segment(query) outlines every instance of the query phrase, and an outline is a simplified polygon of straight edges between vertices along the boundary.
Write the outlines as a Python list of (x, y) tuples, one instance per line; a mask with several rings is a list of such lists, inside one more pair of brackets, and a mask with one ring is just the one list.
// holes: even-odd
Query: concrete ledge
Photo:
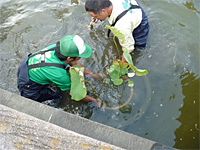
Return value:
[[(3, 140), (2, 136), (5, 135), (4, 137), (13, 138), (8, 136), (9, 133), (3, 132), (2, 131), (5, 122), (11, 122), (14, 126), (10, 125), (9, 128), (13, 127), (19, 122), (19, 118), (26, 118), (26, 123), (19, 124), (19, 128), (23, 128), (25, 126), (29, 128), (29, 132), (36, 132), (37, 135), (31, 137), (33, 138), (42, 137), (42, 133), (50, 132), (46, 136), (46, 138), (42, 138), (43, 143), (50, 137), (58, 140), (54, 140), (54, 145), (48, 144), (42, 144), (48, 146), (44, 149), (54, 148), (55, 143), (64, 143), (63, 140), (64, 137), (71, 137), (70, 141), (74, 141), (70, 143), (69, 142), (62, 146), (66, 147), (66, 145), (71, 146), (67, 149), (86, 149), (82, 146), (89, 146), (88, 149), (107, 149), (105, 148), (114, 149), (131, 149), (129, 150), (138, 149), (144, 150), (151, 149), (173, 149), (173, 148), (166, 146), (144, 138), (110, 127), (75, 115), (66, 112), (34, 101), (25, 98), (13, 93), (0, 89), (0, 101), (1, 107), (0, 116), (2, 117), (0, 121), (0, 134), (1, 136), (0, 141), (6, 142), (10, 140), (5, 138)], [(17, 132), (16, 128), (13, 134), (22, 138)], [(64, 149), (63, 147), (55, 147), (60, 149)], [(15, 141), (15, 145), (17, 141), (13, 139), (10, 141)], [(10, 121), (11, 117), (14, 120)], [(32, 125), (34, 121), (35, 125)], [(37, 125), (39, 128), (35, 128)], [(24, 131), (23, 129), (19, 131)], [(1, 146), (3, 144), (0, 142)], [(22, 146), (21, 144), (17, 146)], [(78, 143), (77, 145), (74, 143)], [(79, 147), (75, 147), (78, 145)], [(78, 138), (71, 138), (76, 137)]]
[(71, 150), (76, 149), (78, 150), (83, 149), (89, 149), (93, 150), (100, 149), (106, 149), (121, 150), (121, 148), (96, 140), (92, 138), (81, 135), (72, 131), (67, 130), (58, 126), (54, 125), (36, 118), (19, 112), (7, 107), (0, 105), (0, 149), (4, 150), (19, 149), (26, 149), (24, 150), (32, 149), (34, 150), (53, 149)]

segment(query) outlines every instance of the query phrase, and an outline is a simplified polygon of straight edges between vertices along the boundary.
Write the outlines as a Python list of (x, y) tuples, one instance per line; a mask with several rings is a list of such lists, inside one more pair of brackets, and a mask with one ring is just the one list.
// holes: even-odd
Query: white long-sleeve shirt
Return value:
[[(123, 49), (127, 49), (129, 52), (129, 53), (133, 51), (135, 42), (132, 34), (133, 30), (141, 23), (142, 19), (142, 13), (141, 9), (135, 8), (137, 9), (132, 9), (127, 12), (123, 17), (118, 20), (114, 27), (118, 29), (118, 31), (125, 35), (125, 40), (124, 42), (120, 39), (119, 38), (119, 42)], [(111, 15), (108, 19), (108, 20), (110, 24), (114, 23), (118, 15), (122, 13), (123, 11), (128, 9), (130, 6), (130, 1), (128, 0), (109, 0), (111, 1), (113, 5), (113, 9)], [(131, 0), (131, 3), (134, 5), (138, 5), (136, 1), (135, 0)]]

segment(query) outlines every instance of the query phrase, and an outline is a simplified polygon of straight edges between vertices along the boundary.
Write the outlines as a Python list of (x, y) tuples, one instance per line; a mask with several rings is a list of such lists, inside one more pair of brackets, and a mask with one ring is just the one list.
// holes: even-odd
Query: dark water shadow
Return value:
[(174, 147), (180, 149), (200, 149), (199, 140), (199, 99), (200, 83), (200, 79), (198, 76), (191, 72), (186, 72), (188, 73), (184, 73), (180, 76), (182, 88), (182, 92), (185, 97), (183, 100), (184, 104), (183, 105), (179, 110), (182, 114), (177, 119), (181, 124), (174, 132), (176, 138), (174, 139), (175, 143)]

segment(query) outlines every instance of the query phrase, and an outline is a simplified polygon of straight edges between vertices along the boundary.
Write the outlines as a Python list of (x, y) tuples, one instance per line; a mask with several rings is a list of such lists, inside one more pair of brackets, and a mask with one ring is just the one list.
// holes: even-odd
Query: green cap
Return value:
[(92, 54), (92, 49), (89, 45), (85, 44), (83, 40), (80, 36), (76, 35), (70, 35), (66, 36), (62, 39), (60, 41), (60, 53), (65, 56), (68, 57), (74, 57), (89, 58)]

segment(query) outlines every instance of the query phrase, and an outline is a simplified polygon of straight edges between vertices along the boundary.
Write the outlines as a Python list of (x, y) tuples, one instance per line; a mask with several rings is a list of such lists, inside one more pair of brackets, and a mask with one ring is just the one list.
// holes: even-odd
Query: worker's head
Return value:
[(86, 0), (85, 6), (85, 10), (93, 17), (96, 19), (104, 21), (108, 16), (109, 18), (110, 12), (109, 10), (111, 9), (111, 7), (112, 3), (108, 0)]
[(92, 49), (89, 45), (85, 44), (83, 40), (80, 36), (76, 35), (67, 35), (69, 36), (66, 36), (62, 39), (60, 41), (60, 54), (61, 54), (66, 57), (72, 57), (72, 58), (74, 57), (87, 58), (91, 57), (92, 53)]

